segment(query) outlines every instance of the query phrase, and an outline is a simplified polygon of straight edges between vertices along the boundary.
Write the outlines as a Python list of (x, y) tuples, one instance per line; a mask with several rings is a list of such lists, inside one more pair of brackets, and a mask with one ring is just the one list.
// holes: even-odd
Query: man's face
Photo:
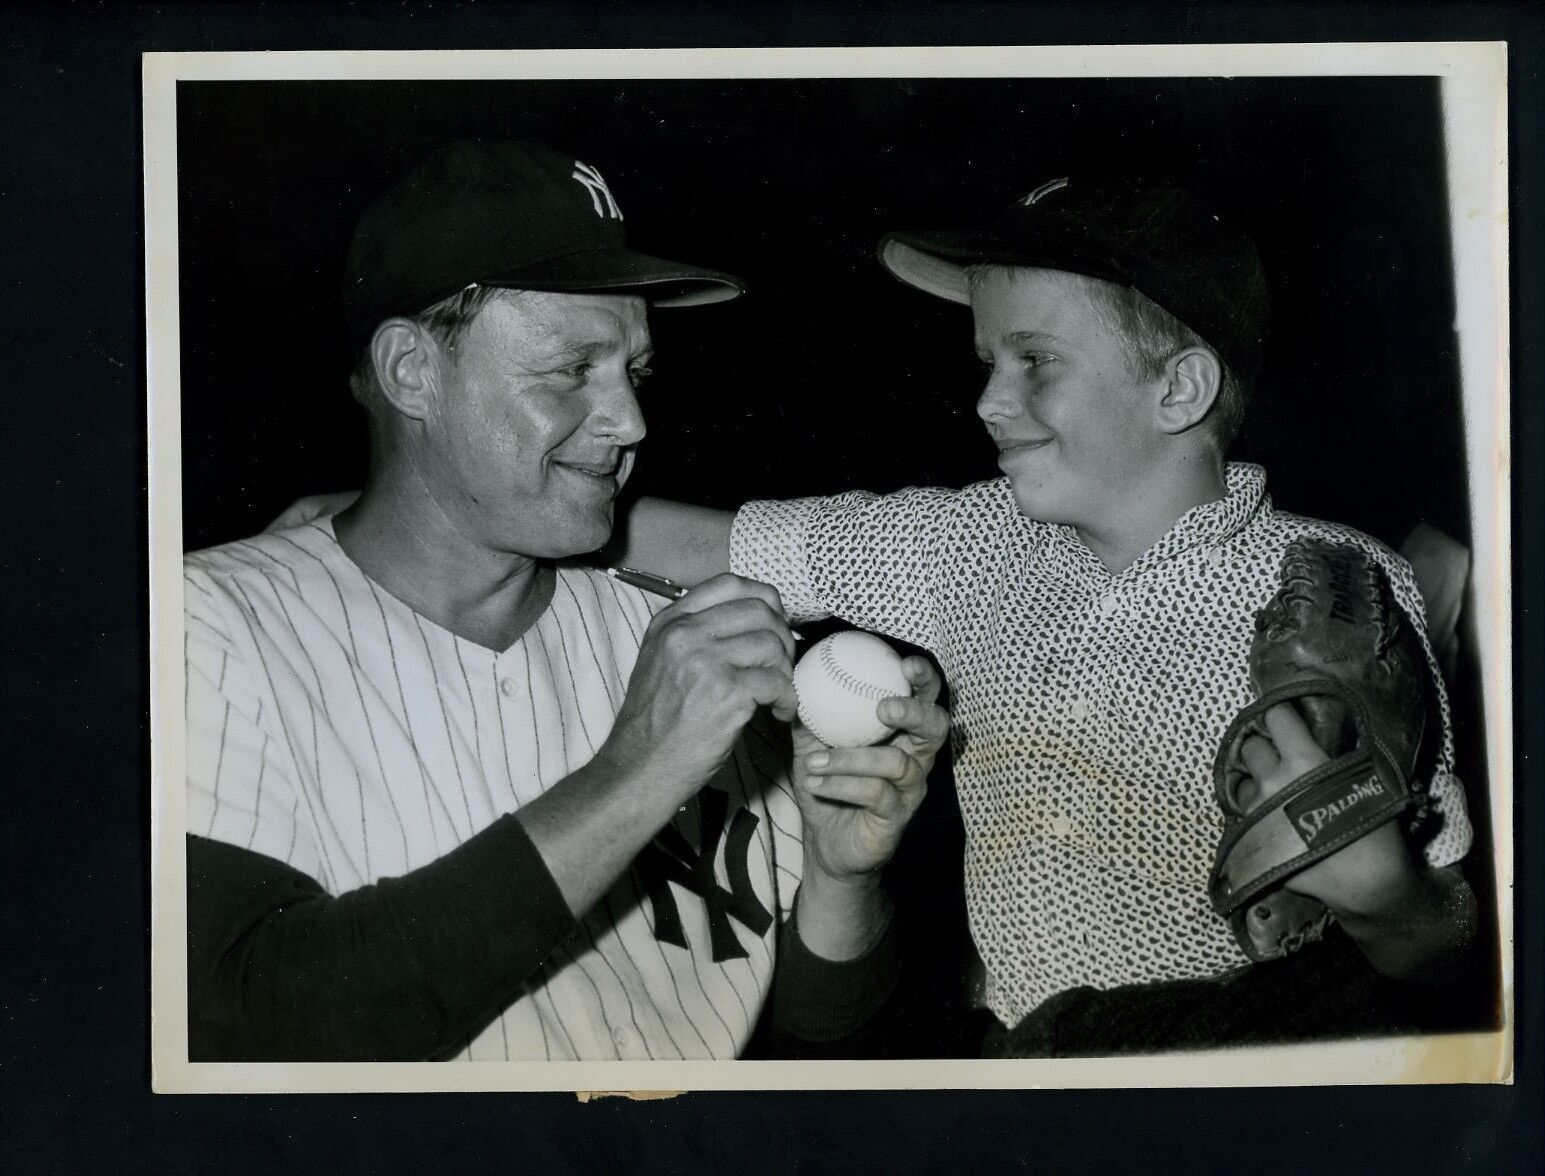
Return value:
[(645, 425), (635, 393), (652, 354), (644, 301), (632, 295), (522, 293), (494, 298), (482, 308), (451, 352), (442, 349), (437, 390), (425, 421), (422, 477), (427, 489), (468, 541), (492, 551), (552, 559), (591, 551), (604, 544), (612, 529), (614, 498), (629, 475)]
[(971, 292), (977, 354), (988, 371), (977, 409), (999, 451), (999, 466), (1010, 479), (1019, 509), (1030, 518), (1102, 533), (1142, 494), (1159, 456), (1149, 385), (1139, 382), (1130, 369), (1124, 345), (1096, 314), (1085, 292), (1087, 279), (1055, 271), (1032, 269), (996, 269), (984, 273)]

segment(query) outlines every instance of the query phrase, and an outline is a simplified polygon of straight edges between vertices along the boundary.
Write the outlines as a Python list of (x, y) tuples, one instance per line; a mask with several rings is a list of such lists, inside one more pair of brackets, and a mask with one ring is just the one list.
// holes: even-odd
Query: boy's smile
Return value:
[(1010, 440), (1000, 441), (998, 445), (1000, 456), (1000, 463), (1005, 460), (1037, 450), (1050, 443), (1052, 439), (1048, 437), (1040, 439)]

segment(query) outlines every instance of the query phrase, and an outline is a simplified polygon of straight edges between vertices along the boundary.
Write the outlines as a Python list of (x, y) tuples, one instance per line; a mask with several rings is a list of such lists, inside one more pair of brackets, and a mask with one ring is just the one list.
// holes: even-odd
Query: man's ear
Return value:
[(420, 326), (405, 318), (393, 318), (384, 321), (378, 326), (371, 340), (371, 356), (376, 377), (384, 400), (402, 416), (422, 421), (427, 415), (437, 379), (438, 350), (432, 338)]
[(1170, 360), (1167, 367), (1169, 377), (1156, 408), (1156, 423), (1166, 433), (1179, 434), (1195, 427), (1205, 419), (1215, 403), (1221, 389), (1222, 369), (1216, 357), (1203, 348), (1193, 348), (1179, 353)]

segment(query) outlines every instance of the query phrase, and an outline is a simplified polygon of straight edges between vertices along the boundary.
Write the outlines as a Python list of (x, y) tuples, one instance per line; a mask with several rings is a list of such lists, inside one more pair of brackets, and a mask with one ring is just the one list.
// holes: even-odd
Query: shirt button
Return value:
[(622, 1027), (615, 1027), (612, 1031), (612, 1037), (615, 1044), (619, 1050), (625, 1049), (630, 1045), (631, 1035), (628, 1030)]
[(1119, 608), (1119, 600), (1116, 593), (1113, 591), (1105, 593), (1101, 598), (1099, 604), (1100, 610), (1103, 615), (1107, 617), (1113, 616)]
[(499, 685), (499, 689), (502, 694), (507, 697), (511, 697), (515, 692), (515, 684), (512, 678), (506, 677), (500, 680)]
[(1090, 712), (1090, 705), (1084, 698), (1077, 698), (1072, 701), (1070, 708), (1071, 717), (1076, 720), (1080, 721), (1086, 719)]
[(1209, 564), (1215, 567), (1221, 566), (1224, 561), (1224, 554), (1221, 548), (1213, 547), (1208, 549), (1206, 555), (1206, 559)]
[(1063, 815), (1058, 815), (1052, 821), (1051, 826), (1053, 833), (1059, 837), (1066, 837), (1072, 832), (1072, 823), (1070, 819)]

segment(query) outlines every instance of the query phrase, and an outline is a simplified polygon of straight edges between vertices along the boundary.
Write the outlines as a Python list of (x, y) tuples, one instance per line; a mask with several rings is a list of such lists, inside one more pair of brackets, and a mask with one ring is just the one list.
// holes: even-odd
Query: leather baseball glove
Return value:
[[(1306, 538), (1289, 544), (1282, 561), (1278, 592), (1257, 614), (1248, 667), (1256, 699), (1227, 728), (1212, 770), (1216, 795), (1226, 820), (1208, 887), (1215, 911), (1229, 920), (1242, 947), (1253, 960), (1275, 959), (1320, 938), (1332, 915), (1322, 904), (1283, 888), (1285, 880), (1380, 826), (1425, 806), (1425, 784), (1416, 771), (1426, 726), (1427, 674), (1421, 645), (1396, 603), (1377, 561), (1359, 547)], [(1239, 794), (1248, 776), (1239, 752), (1248, 736), (1265, 733), (1263, 716), (1271, 706), (1291, 701), (1330, 760), (1248, 809)]]

